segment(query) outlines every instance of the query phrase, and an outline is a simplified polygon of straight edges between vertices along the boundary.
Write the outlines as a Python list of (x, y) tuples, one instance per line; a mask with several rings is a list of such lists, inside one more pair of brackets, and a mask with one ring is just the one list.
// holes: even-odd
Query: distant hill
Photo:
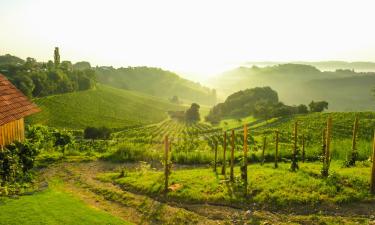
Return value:
[(369, 72), (357, 72), (350, 70), (345, 70), (327, 71), (323, 72), (312, 66), (297, 64), (281, 64), (283, 65), (270, 66), (262, 68), (258, 67), (242, 67), (223, 73), (210, 82), (216, 88), (221, 91), (221, 97), (225, 97), (234, 92), (248, 88), (269, 86), (278, 92), (280, 100), (287, 104), (307, 104), (313, 100), (325, 100), (329, 102), (329, 110), (334, 111), (354, 111), (375, 110), (375, 99), (371, 91), (375, 86), (375, 73)]
[(263, 62), (247, 62), (243, 65), (246, 66), (258, 66), (262, 67), (271, 66), (282, 64), (289, 64), (287, 63), (296, 64), (311, 65), (323, 71), (334, 71), (338, 69), (343, 69), (354, 70), (358, 72), (375, 72), (375, 62), (364, 62), (360, 61), (356, 62), (336, 61), (322, 61), (312, 62), (304, 61), (282, 62), (270, 62), (265, 61)]
[(167, 118), (167, 110), (183, 110), (182, 106), (172, 104), (162, 99), (136, 92), (123, 90), (103, 85), (98, 85), (95, 89), (84, 91), (62, 94), (35, 99), (35, 102), (43, 111), (30, 117), (27, 120), (28, 123), (39, 123), (54, 127), (63, 127), (81, 129), (90, 126), (105, 126), (115, 128), (159, 122)]
[(15, 56), (9, 55), (11, 54), (8, 54), (4, 55), (0, 55), (0, 65), (14, 65), (23, 64), (25, 61), (22, 59)]
[(198, 102), (196, 103), (211, 105), (216, 103), (216, 91), (203, 86), (197, 83), (181, 78), (175, 73), (157, 68), (147, 67), (134, 67), (120, 68), (116, 69), (112, 67), (98, 67), (95, 69), (97, 76), (98, 82), (118, 88), (137, 91), (164, 98), (169, 99), (176, 96), (185, 103)]

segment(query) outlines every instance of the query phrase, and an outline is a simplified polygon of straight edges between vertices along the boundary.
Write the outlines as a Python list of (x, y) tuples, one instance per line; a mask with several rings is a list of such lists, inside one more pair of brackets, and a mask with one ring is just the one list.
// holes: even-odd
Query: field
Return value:
[(35, 102), (43, 111), (28, 118), (28, 122), (32, 124), (38, 123), (54, 127), (67, 128), (82, 129), (88, 126), (106, 126), (112, 128), (121, 128), (130, 126), (154, 123), (159, 122), (167, 118), (166, 111), (173, 110), (182, 109), (182, 106), (173, 105), (162, 99), (135, 92), (118, 89), (102, 85), (98, 85), (97, 89), (52, 96), (36, 99)]

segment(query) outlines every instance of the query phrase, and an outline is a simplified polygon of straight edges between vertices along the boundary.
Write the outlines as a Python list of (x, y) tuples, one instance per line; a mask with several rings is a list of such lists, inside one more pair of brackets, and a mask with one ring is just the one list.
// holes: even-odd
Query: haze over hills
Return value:
[(354, 70), (360, 72), (375, 72), (375, 62), (355, 61), (356, 62), (338, 61), (298, 61), (284, 62), (278, 61), (280, 62), (274, 61), (261, 61), (257, 62), (247, 62), (242, 65), (245, 66), (255, 66), (264, 67), (277, 65), (282, 64), (297, 64), (310, 65), (315, 67), (320, 70), (325, 71), (334, 71), (338, 69), (343, 69)]
[(199, 102), (197, 103), (211, 105), (216, 103), (216, 91), (203, 86), (198, 83), (182, 78), (175, 73), (158, 68), (148, 67), (134, 67), (120, 68), (116, 69), (112, 67), (97, 67), (95, 69), (97, 76), (98, 82), (118, 88), (137, 91), (164, 98), (169, 99), (175, 96), (186, 103)]
[(375, 110), (375, 103), (372, 92), (375, 82), (375, 73), (369, 72), (356, 72), (351, 70), (321, 71), (314, 67), (309, 65), (293, 64), (281, 64), (283, 65), (268, 66), (263, 68), (257, 67), (242, 67), (226, 72), (211, 80), (213, 86), (222, 92), (218, 93), (224, 97), (236, 91), (243, 90), (247, 88), (269, 86), (278, 92), (281, 101), (287, 104), (307, 104), (313, 100), (325, 100), (329, 102), (329, 110), (336, 111), (354, 111)]

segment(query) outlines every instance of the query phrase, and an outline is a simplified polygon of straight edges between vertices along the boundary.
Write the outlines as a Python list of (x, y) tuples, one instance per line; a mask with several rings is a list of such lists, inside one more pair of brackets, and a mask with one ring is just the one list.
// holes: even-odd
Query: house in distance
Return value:
[(0, 74), (0, 149), (3, 147), (16, 141), (23, 141), (25, 136), (24, 133), (24, 118), (32, 114), (39, 112), (40, 110), (36, 105), (29, 101), (27, 97), (10, 82), (4, 75)]

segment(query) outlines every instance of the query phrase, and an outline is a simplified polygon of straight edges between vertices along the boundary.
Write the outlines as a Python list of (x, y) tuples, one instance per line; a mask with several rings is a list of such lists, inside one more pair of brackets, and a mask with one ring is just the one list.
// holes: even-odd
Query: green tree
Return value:
[(54, 54), (54, 62), (55, 68), (58, 68), (60, 64), (60, 57), (59, 48), (57, 47), (55, 47)]
[(200, 119), (200, 115), (199, 111), (200, 107), (197, 103), (192, 103), (191, 107), (185, 112), (185, 118), (187, 122), (198, 122)]
[(328, 109), (328, 102), (324, 101), (320, 101), (316, 102), (313, 101), (309, 104), (310, 112), (321, 112), (325, 110), (326, 109)]

